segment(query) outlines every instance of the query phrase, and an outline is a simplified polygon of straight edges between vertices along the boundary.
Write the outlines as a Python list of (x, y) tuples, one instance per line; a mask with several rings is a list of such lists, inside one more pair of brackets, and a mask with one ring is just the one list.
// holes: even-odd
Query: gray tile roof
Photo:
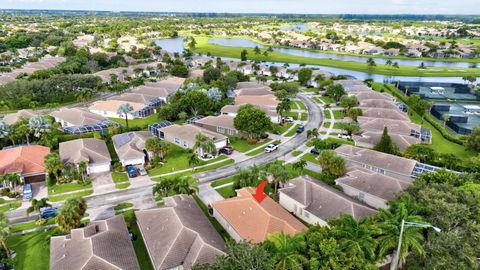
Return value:
[[(368, 147), (372, 147), (379, 143), (383, 134), (383, 131), (367, 131), (359, 135), (353, 135), (353, 139), (356, 143), (356, 145)], [(421, 140), (412, 136), (393, 133), (389, 132), (389, 136), (402, 151), (411, 145), (421, 143)]]
[(89, 163), (106, 163), (111, 162), (111, 158), (105, 141), (99, 139), (91, 138), (87, 138), (83, 139), (79, 139), (60, 143), (59, 146), (60, 157), (63, 163), (77, 164), (82, 161), (85, 161)]
[(125, 160), (130, 159), (141, 158), (145, 156), (145, 154), (143, 151), (145, 148), (145, 143), (148, 137), (152, 136), (150, 132), (146, 131), (138, 131), (136, 132), (129, 132), (112, 136), (112, 140), (114, 145), (115, 150), (120, 160)]
[(119, 215), (112, 218), (101, 221), (93, 221), (86, 227), (72, 230), (70, 235), (52, 237), (50, 244), (50, 269), (54, 270), (77, 269), (87, 270), (110, 269), (116, 269), (133, 270), (140, 269), (123, 215)]
[(162, 270), (181, 266), (185, 269), (191, 269), (192, 265), (211, 262), (215, 256), (223, 255), (224, 244), (223, 240), (191, 196), (183, 195), (177, 195), (172, 197), (164, 198), (165, 206), (160, 208), (145, 210), (136, 212), (137, 221), (151, 260), (155, 269)]
[(305, 206), (305, 210), (321, 219), (325, 221), (339, 217), (342, 214), (347, 214), (352, 216), (357, 219), (375, 214), (377, 211), (349, 197), (336, 189), (311, 178), (307, 176), (301, 176), (289, 181), (288, 186), (278, 191), (284, 194)]
[(412, 130), (418, 132), (419, 134), (421, 130), (421, 126), (410, 122), (411, 121), (405, 121), (392, 119), (376, 118), (361, 116), (360, 115), (357, 119), (362, 130), (365, 131), (372, 131), (383, 132), (383, 130), (386, 126), (388, 129), (388, 134), (395, 134), (410, 135)]
[(58, 111), (53, 111), (50, 115), (58, 119), (68, 123), (74, 126), (78, 126), (89, 125), (97, 124), (107, 119), (106, 118), (88, 111), (84, 109), (76, 108), (63, 108)]

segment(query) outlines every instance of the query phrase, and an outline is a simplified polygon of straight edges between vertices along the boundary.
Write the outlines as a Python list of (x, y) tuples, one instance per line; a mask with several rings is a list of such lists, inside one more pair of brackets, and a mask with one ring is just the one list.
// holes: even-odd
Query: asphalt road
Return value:
[[(234, 175), (239, 168), (246, 168), (255, 164), (260, 165), (266, 164), (278, 160), (284, 159), (286, 155), (304, 144), (307, 140), (306, 131), (293, 137), (288, 141), (280, 145), (277, 151), (270, 153), (263, 153), (247, 160), (217, 169), (199, 173), (193, 176), (199, 180), (199, 183), (207, 183), (211, 182)], [(89, 209), (113, 207), (119, 203), (129, 200), (151, 195), (153, 184), (144, 186), (122, 190), (109, 193), (85, 197)], [(322, 113), (320, 107), (311, 99), (300, 92), (297, 97), (304, 102), (308, 109), (309, 118), (305, 126), (305, 130), (309, 130), (315, 128), (320, 128), (322, 121)], [(9, 219), (11, 224), (19, 223), (37, 219), (39, 215), (35, 214), (26, 217), (25, 209), (19, 209), (5, 213)], [(53, 203), (53, 207), (59, 207), (62, 203)]]

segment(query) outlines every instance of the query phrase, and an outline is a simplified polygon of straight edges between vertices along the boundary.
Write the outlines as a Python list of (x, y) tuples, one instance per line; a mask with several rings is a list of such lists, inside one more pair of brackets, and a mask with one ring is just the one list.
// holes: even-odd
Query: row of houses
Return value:
[(4, 85), (13, 81), (20, 75), (25, 74), (31, 75), (34, 71), (43, 70), (55, 67), (61, 62), (65, 61), (65, 57), (55, 57), (47, 55), (38, 60), (37, 62), (30, 62), (26, 64), (21, 68), (15, 69), (10, 72), (6, 73), (0, 73), (0, 86)]
[(396, 101), (393, 97), (386, 93), (380, 93), (373, 90), (360, 81), (354, 80), (340, 80), (335, 83), (342, 85), (349, 96), (355, 96), (358, 101), (358, 106), (362, 111), (362, 115), (357, 118), (359, 124), (361, 129), (361, 135), (354, 135), (353, 139), (357, 145), (365, 147), (372, 147), (380, 141), (384, 128), (386, 127), (390, 136), (397, 146), (402, 150), (413, 144), (426, 143), (431, 143), (431, 135), (429, 130), (424, 129), (419, 125), (412, 123), (407, 114), (407, 107), (402, 103)]

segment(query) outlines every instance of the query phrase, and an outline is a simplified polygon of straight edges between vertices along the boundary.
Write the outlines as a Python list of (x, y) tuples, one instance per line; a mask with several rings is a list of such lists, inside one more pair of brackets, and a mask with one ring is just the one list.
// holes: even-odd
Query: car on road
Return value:
[(294, 118), (292, 117), (284, 117), (283, 120), (285, 122), (294, 122)]
[(147, 175), (147, 172), (144, 167), (140, 167), (139, 169), (138, 167), (138, 172), (140, 176), (144, 176)]
[(296, 131), (297, 133), (301, 133), (305, 131), (305, 127), (303, 126), (299, 126)]
[(268, 153), (272, 152), (278, 149), (278, 145), (276, 144), (270, 144), (265, 148), (265, 152)]
[(126, 170), (129, 177), (133, 178), (138, 176), (138, 173), (135, 167), (131, 165), (130, 165), (126, 167)]
[(23, 190), (22, 195), (25, 200), (29, 200), (33, 197), (32, 186), (31, 184), (25, 184), (23, 188)]
[(313, 147), (310, 151), (310, 153), (316, 155), (320, 155), (320, 151), (318, 149), (314, 148)]
[(342, 139), (350, 140), (351, 138), (351, 136), (347, 134), (338, 134), (338, 137)]
[(219, 153), (227, 155), (231, 155), (233, 152), (234, 148), (231, 146), (226, 146), (222, 148), (219, 151)]
[(50, 207), (42, 210), (40, 215), (42, 219), (46, 219), (55, 217), (57, 214), (58, 210), (59, 209)]

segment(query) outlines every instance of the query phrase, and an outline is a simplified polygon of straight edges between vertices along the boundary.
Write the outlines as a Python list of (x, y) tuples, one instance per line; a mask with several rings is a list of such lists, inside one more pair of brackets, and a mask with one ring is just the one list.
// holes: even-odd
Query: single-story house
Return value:
[(367, 100), (362, 100), (359, 104), (360, 107), (365, 108), (380, 108), (394, 110), (398, 110), (399, 106), (394, 102), (390, 100), (378, 99), (365, 99)]
[(276, 109), (277, 105), (281, 102), (276, 98), (276, 96), (272, 94), (267, 94), (269, 95), (251, 95), (237, 96), (235, 99), (234, 103), (237, 105), (241, 105), (250, 104), (256, 106), (260, 106), (267, 107), (271, 109)]
[(80, 108), (63, 108), (59, 110), (52, 112), (50, 115), (55, 118), (55, 121), (61, 124), (64, 129), (64, 132), (69, 133), (76, 134), (95, 131), (99, 131), (108, 129), (108, 125), (112, 125), (119, 126), (119, 124), (111, 121), (99, 115)]
[[(365, 131), (360, 135), (353, 135), (352, 139), (355, 143), (355, 145), (363, 147), (371, 148), (380, 142), (383, 132), (379, 131)], [(389, 132), (389, 136), (393, 141), (399, 148), (399, 149), (403, 151), (408, 147), (414, 144), (419, 144), (423, 142), (420, 139), (409, 135), (405, 135), (393, 133)]]
[(419, 138), (421, 133), (421, 126), (413, 123), (409, 121), (391, 119), (379, 118), (375, 118), (360, 116), (357, 119), (358, 122), (362, 131), (382, 132), (386, 126), (389, 134), (397, 134), (416, 137)]
[(140, 231), (154, 269), (158, 270), (169, 269), (190, 269), (195, 265), (199, 265), (212, 262), (216, 256), (224, 255), (224, 249), (225, 243), (211, 223), (191, 196), (183, 195), (175, 195), (177, 196), (163, 198), (165, 205), (159, 208), (149, 209), (135, 212)]
[(227, 115), (220, 115), (218, 116), (209, 116), (198, 120), (194, 122), (194, 124), (208, 130), (227, 136), (241, 136), (241, 132), (237, 130), (234, 126), (234, 117)]
[(362, 116), (367, 117), (373, 118), (390, 119), (396, 120), (409, 121), (409, 118), (407, 114), (402, 112), (398, 109), (394, 110), (381, 108), (368, 108), (360, 107), (362, 110)]
[[(184, 148), (193, 149), (196, 141), (196, 135), (200, 133), (213, 140), (217, 149), (222, 148), (228, 144), (228, 137), (224, 135), (214, 132), (208, 130), (192, 124), (180, 125), (175, 124), (157, 129), (159, 138), (167, 141)], [(202, 150), (203, 149), (199, 149), (199, 156), (203, 156), (204, 154)]]
[(251, 243), (260, 243), (266, 240), (268, 234), (275, 233), (284, 233), (291, 236), (306, 230), (308, 228), (295, 218), (268, 196), (259, 204), (253, 196), (255, 189), (250, 187), (237, 190), (237, 197), (231, 198), (225, 200), (212, 203), (213, 215), (232, 238), (237, 241), (244, 240)]
[(119, 96), (115, 96), (108, 99), (109, 100), (117, 100), (127, 102), (140, 103), (144, 104), (153, 108), (156, 108), (165, 103), (165, 101), (154, 95), (132, 92), (134, 93), (127, 93)]
[(79, 139), (60, 143), (59, 146), (60, 157), (63, 163), (66, 164), (78, 165), (81, 161), (86, 161), (88, 165), (87, 166), (87, 174), (107, 172), (110, 171), (111, 158), (105, 141), (99, 139), (91, 138), (86, 138), (84, 139)]
[(156, 97), (161, 100), (165, 103), (169, 101), (168, 100), (174, 92), (170, 92), (166, 89), (161, 87), (157, 87), (152, 84), (148, 85), (144, 85), (133, 89), (131, 93), (136, 94), (142, 94)]
[(234, 91), (237, 97), (238, 96), (254, 96), (273, 95), (274, 93), (271, 89), (270, 87), (262, 86), (258, 86), (260, 87), (252, 88), (244, 88), (238, 89)]
[(362, 102), (363, 100), (372, 99), (382, 99), (386, 100), (395, 101), (395, 99), (391, 96), (389, 94), (376, 92), (374, 91), (363, 91), (359, 92), (350, 94), (353, 95), (357, 97), (358, 102)]
[[(279, 123), (281, 122), (281, 118), (279, 114), (277, 113), (276, 109), (272, 109), (271, 107), (262, 106), (258, 105), (253, 105), (256, 107), (264, 111), (270, 118), (273, 124), (274, 123)], [(221, 110), (221, 114), (226, 115), (228, 115), (234, 117), (237, 115), (239, 108), (243, 105), (225, 105)]]
[(47, 174), (44, 163), (44, 158), (50, 153), (50, 149), (48, 147), (37, 145), (28, 145), (26, 146), (18, 146), (0, 150), (0, 175), (12, 173), (16, 173), (20, 175), (22, 182), (26, 183), (43, 182)]
[(395, 199), (397, 195), (411, 184), (411, 182), (407, 180), (402, 180), (381, 174), (361, 169), (355, 168), (342, 177), (335, 180), (335, 182), (338, 186), (342, 187), (342, 191), (349, 196), (354, 197), (372, 207), (377, 209), (382, 208), (387, 208), (387, 201)]
[(309, 224), (324, 226), (328, 225), (328, 220), (336, 218), (343, 214), (347, 214), (357, 219), (375, 214), (375, 210), (347, 196), (338, 190), (311, 178), (307, 176), (300, 176), (288, 182), (287, 186), (279, 190), (279, 202), (284, 208)]
[(372, 150), (348, 145), (343, 145), (334, 150), (336, 153), (346, 160), (349, 165), (356, 166), (372, 171), (392, 177), (407, 180), (414, 177), (414, 172), (416, 168), (417, 161)]
[(122, 165), (122, 166), (135, 165), (144, 165), (148, 161), (151, 156), (152, 155), (145, 150), (145, 145), (147, 138), (152, 136), (149, 131), (138, 131), (134, 132), (129, 132), (112, 136), (113, 145)]
[(133, 119), (139, 117), (145, 117), (152, 114), (151, 113), (147, 115), (143, 113), (145, 110), (149, 111), (148, 109), (149, 107), (142, 103), (130, 102), (119, 100), (105, 100), (101, 101), (97, 101), (91, 104), (88, 108), (90, 112), (109, 118), (119, 118), (124, 119), (126, 115), (122, 114), (120, 115), (117, 113), (120, 106), (124, 104), (128, 104), (132, 106), (133, 109), (132, 112), (128, 113), (127, 116), (128, 119)]
[(3, 118), (3, 121), (8, 125), (12, 125), (22, 119), (29, 119), (34, 116), (36, 116), (38, 115), (35, 111), (26, 109), (24, 110), (19, 110), (18, 112), (10, 114), (6, 114)]
[(140, 269), (132, 242), (123, 215), (118, 215), (106, 220), (93, 221), (86, 227), (71, 230), (70, 234), (61, 236), (52, 236), (50, 242), (50, 270), (78, 269), (111, 269), (134, 270)]

